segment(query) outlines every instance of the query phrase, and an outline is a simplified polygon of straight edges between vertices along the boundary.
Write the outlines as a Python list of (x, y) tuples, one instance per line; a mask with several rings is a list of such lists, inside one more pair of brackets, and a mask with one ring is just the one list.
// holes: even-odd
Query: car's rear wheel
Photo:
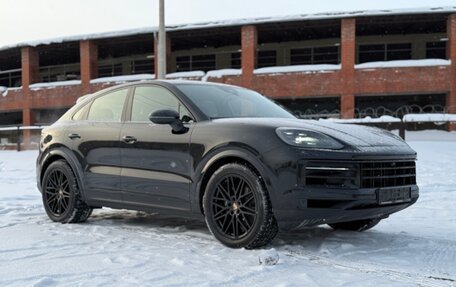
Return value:
[(42, 198), (46, 213), (50, 219), (56, 222), (67, 223), (74, 223), (86, 221), (93, 210), (83, 202), (78, 188), (77, 181), (71, 168), (65, 160), (59, 160), (50, 164), (44, 174), (42, 184)]
[(250, 168), (244, 165), (236, 163), (231, 163), (223, 166), (216, 170), (209, 180), (203, 199), (203, 206), (207, 225), (214, 236), (227, 247), (238, 248), (244, 247), (249, 249), (259, 247), (268, 244), (276, 235), (278, 231), (277, 223), (274, 217), (269, 196), (259, 176)]
[(372, 219), (360, 220), (355, 221), (337, 223), (327, 224), (331, 227), (336, 230), (344, 230), (355, 231), (359, 231), (359, 232), (367, 230), (373, 227), (378, 224), (381, 220), (382, 219), (376, 218)]

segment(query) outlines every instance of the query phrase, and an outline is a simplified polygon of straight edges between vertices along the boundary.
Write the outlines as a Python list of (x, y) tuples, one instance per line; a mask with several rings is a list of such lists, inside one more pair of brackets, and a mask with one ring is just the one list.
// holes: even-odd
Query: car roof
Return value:
[(98, 96), (99, 95), (116, 89), (123, 88), (140, 85), (148, 84), (152, 84), (159, 85), (165, 87), (169, 87), (169, 85), (175, 86), (181, 84), (199, 85), (216, 86), (227, 86), (231, 87), (244, 88), (240, 87), (226, 84), (210, 82), (205, 82), (194, 80), (148, 80), (142, 81), (136, 81), (117, 85), (107, 88), (101, 90), (91, 94), (87, 94), (82, 96), (77, 99), (76, 103), (80, 103)]

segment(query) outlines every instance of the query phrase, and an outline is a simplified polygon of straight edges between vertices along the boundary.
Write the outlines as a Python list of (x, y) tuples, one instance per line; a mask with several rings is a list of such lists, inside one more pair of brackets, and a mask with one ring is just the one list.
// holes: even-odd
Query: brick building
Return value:
[[(456, 113), (456, 6), (430, 9), (366, 11), (347, 13), (332, 13), (192, 24), (167, 27), (167, 66), (169, 78), (184, 78), (233, 84), (254, 89), (276, 100), (305, 118), (326, 117), (350, 118), (388, 114), (400, 117), (409, 112), (441, 112)], [(156, 67), (156, 28), (149, 28), (20, 44), (0, 48), (0, 126), (46, 124), (53, 122), (81, 96), (124, 81), (152, 78)], [(24, 131), (22, 139), (27, 146), (33, 140), (31, 131)], [(15, 141), (14, 134), (0, 135), (3, 144)]]

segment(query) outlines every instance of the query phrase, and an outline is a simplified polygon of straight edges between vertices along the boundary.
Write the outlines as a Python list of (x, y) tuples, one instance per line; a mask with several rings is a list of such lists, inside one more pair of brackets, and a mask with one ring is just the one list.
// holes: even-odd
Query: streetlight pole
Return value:
[(166, 75), (166, 42), (165, 19), (165, 15), (164, 0), (159, 0), (159, 22), (158, 45), (158, 68), (157, 79), (165, 79)]

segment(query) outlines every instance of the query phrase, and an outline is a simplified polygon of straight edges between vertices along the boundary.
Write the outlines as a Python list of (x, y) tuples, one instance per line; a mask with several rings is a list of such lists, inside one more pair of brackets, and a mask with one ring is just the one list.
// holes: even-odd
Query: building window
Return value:
[(131, 66), (132, 70), (132, 74), (148, 74), (146, 73), (153, 74), (154, 72), (154, 59), (146, 59), (144, 60), (138, 60), (132, 61)]
[(290, 64), (293, 65), (300, 65), (313, 64), (312, 53), (313, 48), (303, 48), (301, 49), (291, 49), (290, 56)]
[(275, 50), (271, 50), (267, 51), (258, 51), (257, 56), (257, 67), (260, 68), (265, 67), (276, 66), (276, 58), (277, 58)]
[(291, 49), (290, 58), (290, 64), (293, 65), (323, 64), (339, 64), (339, 48), (335, 46), (327, 46), (325, 47), (302, 48), (298, 49)]
[(237, 69), (241, 68), (241, 52), (233, 52), (235, 53), (231, 53), (231, 67), (235, 69)]
[(21, 85), (21, 80), (22, 78), (21, 73), (21, 69), (14, 69), (16, 70), (1, 71), (0, 74), (0, 86), (11, 87), (20, 87)]
[(178, 56), (180, 57), (176, 57), (176, 71), (178, 72), (187, 71), (191, 71), (191, 56)]
[(410, 59), (412, 58), (411, 43), (404, 43), (400, 44), (387, 44), (386, 47), (386, 59), (387, 61), (396, 60), (405, 60)]
[(210, 54), (208, 55), (202, 55), (184, 56), (180, 56), (176, 57), (176, 72), (190, 71), (201, 70), (206, 72), (210, 70), (216, 70), (216, 58), (215, 54)]
[(280, 104), (285, 107), (294, 114), (300, 118), (307, 119), (332, 118), (338, 118), (340, 115), (340, 97), (306, 97), (308, 98), (292, 99), (283, 99), (276, 101)]
[(39, 68), (40, 81), (43, 82), (68, 81), (66, 80), (76, 80), (80, 79), (80, 64), (63, 64), (65, 65), (44, 66)]
[(412, 54), (411, 43), (397, 43), (393, 44), (377, 44), (359, 45), (359, 63), (382, 61), (403, 60), (407, 60), (412, 58)]
[(123, 74), (122, 69), (122, 64), (120, 63), (113, 64), (115, 63), (111, 64), (98, 66), (98, 76), (101, 77), (106, 77), (122, 75)]
[(446, 59), (446, 42), (440, 41), (436, 41), (438, 42), (427, 42), (426, 45), (426, 58), (430, 59), (433, 58), (442, 59)]

